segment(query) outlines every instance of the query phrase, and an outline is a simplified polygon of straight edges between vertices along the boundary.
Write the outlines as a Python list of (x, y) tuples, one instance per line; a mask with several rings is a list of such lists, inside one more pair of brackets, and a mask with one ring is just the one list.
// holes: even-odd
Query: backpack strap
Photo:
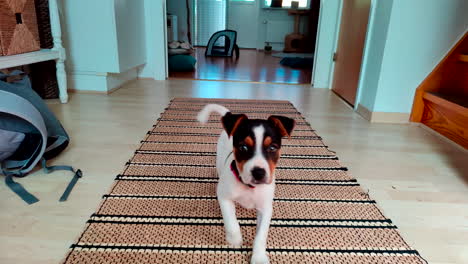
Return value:
[(7, 172), (5, 180), (6, 185), (22, 199), (26, 202), (26, 203), (31, 204), (35, 203), (39, 201), (39, 199), (27, 191), (22, 185), (18, 183), (13, 180), (13, 174), (8, 174)]
[(30, 159), (23, 160), (19, 161), (14, 161), (6, 160), (0, 164), (0, 171), (6, 176), (5, 181), (6, 185), (21, 198), (27, 203), (31, 204), (35, 203), (39, 201), (39, 199), (30, 193), (20, 184), (14, 181), (13, 176), (20, 177), (26, 176), (21, 171), (19, 172), (11, 169), (16, 168), (23, 166), (29, 162), (36, 154), (39, 148), (38, 145), (35, 151), (33, 155), (31, 155)]
[(41, 161), (41, 165), (46, 173), (50, 173), (56, 170), (65, 170), (70, 171), (74, 173), (74, 176), (68, 185), (66, 189), (58, 201), (63, 202), (67, 200), (69, 195), (73, 189), (73, 188), (78, 180), (78, 179), (82, 177), (82, 171), (79, 169), (75, 171), (73, 167), (69, 166), (62, 165), (58, 166), (47, 166), (46, 163), (46, 159), (42, 157)]

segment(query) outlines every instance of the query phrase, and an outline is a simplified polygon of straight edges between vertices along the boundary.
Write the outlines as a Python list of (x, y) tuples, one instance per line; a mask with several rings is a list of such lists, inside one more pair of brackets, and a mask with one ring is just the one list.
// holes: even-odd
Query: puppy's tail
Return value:
[(213, 111), (223, 116), (228, 112), (230, 112), (227, 108), (221, 105), (215, 104), (208, 104), (199, 112), (197, 116), (197, 120), (202, 123), (206, 123), (209, 119), (209, 117)]

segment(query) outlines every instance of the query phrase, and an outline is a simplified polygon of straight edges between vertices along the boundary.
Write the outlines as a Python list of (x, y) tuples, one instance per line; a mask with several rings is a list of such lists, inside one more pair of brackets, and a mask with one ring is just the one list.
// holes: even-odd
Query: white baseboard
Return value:
[(382, 112), (373, 112), (368, 109), (360, 104), (359, 104), (356, 110), (356, 112), (362, 116), (365, 119), (372, 123), (392, 123), (405, 124), (409, 123), (410, 115), (410, 113), (404, 113)]
[(138, 75), (138, 72), (136, 67), (125, 72), (117, 74), (110, 73), (108, 76), (107, 81), (108, 90), (107, 90), (109, 93), (119, 88), (126, 83), (133, 80), (137, 79)]
[(358, 106), (356, 110), (356, 112), (360, 115), (366, 120), (370, 122), (372, 118), (372, 112), (365, 107), (360, 104), (358, 104)]
[(107, 94), (121, 87), (121, 86), (129, 81), (137, 79), (138, 75), (137, 68), (134, 68), (122, 73), (110, 73), (92, 72), (88, 72), (72, 71), (68, 73), (69, 90), (73, 92), (82, 92), (99, 93), (103, 93)]

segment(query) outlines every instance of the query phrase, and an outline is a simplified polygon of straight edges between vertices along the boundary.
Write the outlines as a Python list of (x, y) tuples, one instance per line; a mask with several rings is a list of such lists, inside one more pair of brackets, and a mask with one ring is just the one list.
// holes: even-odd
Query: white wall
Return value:
[(336, 45), (338, 33), (340, 17), (340, 0), (322, 0), (321, 3), (319, 18), (319, 26), (317, 36), (316, 51), (315, 56), (313, 76), (313, 86), (316, 88), (331, 88), (331, 81), (333, 70), (333, 55)]
[[(367, 104), (372, 112), (387, 112), (410, 113), (416, 88), (443, 58), (468, 29), (468, 0), (393, 0), (393, 7), (388, 6), (385, 8), (391, 8), (391, 15), (382, 59), (380, 72), (371, 65), (363, 72), (363, 76), (367, 76), (366, 81), (362, 83), (361, 102)], [(369, 62), (377, 59), (366, 56)], [(373, 106), (371, 103), (373, 94), (375, 95)], [(375, 23), (380, 23), (380, 19), (386, 19), (379, 17)], [(379, 56), (381, 52), (373, 52)], [(374, 84), (378, 77), (378, 85)]]
[(64, 40), (68, 57), (66, 61), (67, 67), (73, 71), (97, 72), (106, 73), (104, 72), (118, 73), (125, 72), (146, 62), (145, 45), (144, 22), (142, 18), (143, 10), (143, 0), (105, 0), (101, 1), (85, 0), (75, 1), (69, 0), (64, 2), (63, 8), (65, 13), (64, 27)]
[(115, 0), (115, 9), (116, 15), (115, 19), (117, 34), (117, 38), (119, 53), (119, 66), (120, 64), (119, 72), (125, 72), (131, 69), (146, 63), (145, 38), (144, 2), (143, 0), (134, 1), (124, 0)]
[(387, 37), (393, 3), (393, 0), (379, 1), (372, 1), (368, 30), (366, 38), (367, 38), (361, 71), (360, 84), (356, 101), (368, 109), (373, 109), (377, 92), (381, 70), (382, 63)]
[[(167, 12), (173, 15), (177, 15), (178, 25), (178, 40), (181, 41), (188, 41), (187, 36), (187, 31), (188, 33), (187, 26), (187, 17), (186, 0), (167, 0)], [(190, 8), (192, 8), (192, 0), (190, 0), (189, 5), (190, 3)], [(191, 12), (193, 11), (192, 9)], [(192, 38), (193, 40), (193, 35)]]
[(166, 70), (166, 63), (167, 46), (165, 38), (166, 37), (165, 4), (165, 0), (144, 0), (144, 10), (145, 30), (146, 38), (145, 42), (146, 58), (147, 63), (144, 65), (139, 73), (139, 77), (146, 78), (150, 78), (158, 80), (165, 80), (167, 75)]
[(103, 92), (109, 92), (118, 85), (128, 80), (136, 78), (136, 67), (146, 64), (146, 59), (144, 23), (144, 0), (104, 0), (100, 1), (88, 0), (73, 1), (73, 0), (63, 1), (62, 10), (63, 14), (63, 36), (64, 44), (67, 54), (66, 66), (70, 89), (81, 90), (89, 90)]
[(258, 5), (261, 0), (257, 0), (257, 2), (250, 2), (228, 1), (228, 14), (227, 29), (233, 30), (237, 31), (237, 45), (241, 48), (256, 48), (257, 44), (257, 39), (258, 35), (257, 30), (259, 24), (258, 19), (258, 14), (259, 10)]
[[(267, 39), (267, 28), (268, 24), (264, 22), (273, 21), (280, 21), (291, 25), (290, 33), (294, 31), (294, 16), (289, 16), (287, 10), (275, 9), (263, 9), (261, 4), (259, 6), (259, 10), (257, 24), (258, 28), (257, 33), (258, 37), (257, 38), (257, 49), (264, 49), (265, 43)], [(274, 50), (281, 51), (284, 49), (284, 42), (282, 43), (270, 43)], [(303, 17), (301, 20), (301, 29), (303, 33), (307, 23)], [(261, 1), (263, 0), (256, 0)]]
[(67, 56), (66, 65), (67, 71), (108, 72), (119, 72), (119, 64), (118, 57), (116, 55), (118, 48), (116, 27), (110, 22), (114, 15), (114, 1), (110, 0), (100, 1), (96, 2), (92, 0), (72, 1), (68, 0), (63, 2), (64, 19), (62, 28), (63, 32), (64, 47), (66, 48)]

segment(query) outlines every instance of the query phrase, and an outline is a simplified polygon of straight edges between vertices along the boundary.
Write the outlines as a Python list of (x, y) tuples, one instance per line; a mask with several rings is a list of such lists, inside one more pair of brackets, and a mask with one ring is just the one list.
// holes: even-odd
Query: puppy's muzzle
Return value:
[(265, 169), (258, 167), (254, 167), (251, 171), (251, 173), (255, 183), (265, 183), (267, 179), (266, 174), (266, 173)]

